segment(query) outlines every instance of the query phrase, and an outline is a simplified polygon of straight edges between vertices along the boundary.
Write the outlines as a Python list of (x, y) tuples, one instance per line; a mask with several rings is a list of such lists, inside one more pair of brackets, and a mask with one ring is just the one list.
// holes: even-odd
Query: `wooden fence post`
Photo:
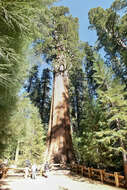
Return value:
[(93, 168), (90, 168), (91, 179), (92, 177), (93, 175), (94, 177)]
[(84, 174), (84, 166), (81, 167), (81, 173), (83, 177)]
[(77, 174), (79, 174), (79, 165), (77, 165)]
[(88, 168), (88, 175), (91, 179), (91, 168)]
[(100, 176), (101, 182), (104, 182), (104, 170), (100, 170)]
[(78, 175), (78, 164), (76, 164), (76, 172)]
[(114, 172), (115, 182), (115, 183), (118, 188), (120, 184), (119, 183), (119, 176), (117, 172)]

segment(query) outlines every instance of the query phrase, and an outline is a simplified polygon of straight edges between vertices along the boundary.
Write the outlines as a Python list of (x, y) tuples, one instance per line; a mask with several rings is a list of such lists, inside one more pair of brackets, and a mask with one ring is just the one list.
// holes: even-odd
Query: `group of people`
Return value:
[(31, 167), (31, 168), (28, 166), (25, 167), (25, 178), (28, 178), (31, 172), (31, 178), (34, 179), (36, 178), (37, 167), (36, 164), (33, 164)]
[[(35, 163), (30, 167), (28, 166), (25, 167), (25, 176), (26, 180), (30, 175), (32, 179), (36, 179), (37, 171), (37, 167)], [(46, 161), (46, 165), (45, 163), (43, 170), (41, 167), (41, 172), (44, 177), (48, 177), (49, 166), (47, 162)]]

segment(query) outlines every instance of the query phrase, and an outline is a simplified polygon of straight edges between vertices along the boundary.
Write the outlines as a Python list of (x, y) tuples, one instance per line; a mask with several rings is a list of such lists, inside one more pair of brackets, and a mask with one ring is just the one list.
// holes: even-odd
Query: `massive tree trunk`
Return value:
[(53, 90), (50, 117), (48, 134), (47, 139), (47, 156), (46, 160), (51, 164), (65, 164), (65, 165), (74, 161), (75, 161), (75, 158), (73, 149), (71, 133), (70, 124), (69, 104), (68, 85), (68, 79), (67, 72), (65, 71), (60, 71), (58, 72), (54, 72)]

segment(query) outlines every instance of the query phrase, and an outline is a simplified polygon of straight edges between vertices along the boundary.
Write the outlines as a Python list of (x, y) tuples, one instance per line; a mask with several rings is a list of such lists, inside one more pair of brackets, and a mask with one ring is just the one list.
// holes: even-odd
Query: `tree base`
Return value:
[(58, 168), (56, 169), (52, 169), (50, 170), (50, 174), (55, 175), (70, 175), (71, 172), (70, 169), (64, 168)]

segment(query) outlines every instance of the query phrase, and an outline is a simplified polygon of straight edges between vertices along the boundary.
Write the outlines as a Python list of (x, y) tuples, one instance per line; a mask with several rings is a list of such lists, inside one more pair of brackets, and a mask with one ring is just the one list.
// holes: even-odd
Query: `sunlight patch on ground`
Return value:
[(10, 178), (3, 180), (3, 186), (2, 184), (0, 190), (52, 190), (50, 189), (57, 190), (122, 190), (124, 189), (113, 187), (108, 185), (102, 184), (99, 182), (90, 180), (87, 178), (80, 177), (79, 179), (73, 178), (73, 176), (57, 175), (51, 175), (47, 178), (41, 177), (37, 177), (37, 179), (33, 180), (35, 179), (12, 179)]

